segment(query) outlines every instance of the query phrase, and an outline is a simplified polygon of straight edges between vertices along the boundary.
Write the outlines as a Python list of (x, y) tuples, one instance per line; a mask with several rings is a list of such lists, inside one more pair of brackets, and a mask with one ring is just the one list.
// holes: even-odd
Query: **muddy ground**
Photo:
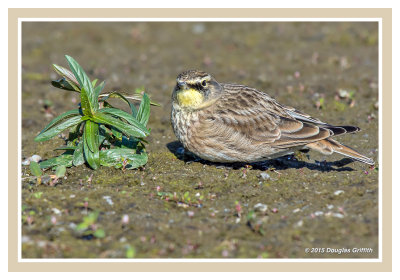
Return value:
[[(57, 78), (50, 65), (55, 63), (66, 67), (65, 53), (73, 56), (84, 68), (92, 79), (97, 78), (108, 81), (105, 90), (121, 90), (131, 92), (142, 87), (162, 106), (152, 108), (149, 124), (151, 135), (148, 139), (149, 162), (140, 170), (126, 171), (103, 167), (95, 171), (86, 166), (69, 168), (65, 177), (55, 187), (44, 184), (37, 186), (25, 178), (22, 184), (22, 258), (29, 258), (349, 258), (378, 258), (378, 164), (374, 170), (361, 163), (348, 161), (339, 155), (325, 156), (312, 152), (296, 158), (283, 158), (249, 166), (211, 164), (183, 154), (170, 125), (170, 100), (176, 77), (182, 70), (199, 69), (210, 73), (219, 81), (245, 84), (267, 92), (281, 102), (299, 109), (332, 124), (356, 125), (363, 129), (358, 134), (341, 136), (338, 140), (378, 161), (378, 23), (272, 23), (198, 23), (161, 23), (129, 22), (123, 23), (23, 22), (22, 27), (22, 160), (36, 154), (46, 159), (61, 153), (53, 150), (65, 142), (59, 138), (42, 143), (33, 142), (34, 137), (50, 121), (52, 113), (56, 115), (77, 107), (78, 95), (51, 87), (50, 81)], [(80, 232), (75, 227), (96, 211), (100, 214), (91, 227), (104, 230), (104, 236), (95, 236), (90, 232)], [(30, 176), (29, 167), (22, 166), (22, 178)], [(330, 249), (351, 249), (345, 253), (326, 252)], [(353, 252), (353, 248), (372, 248), (369, 252)], [(321, 248), (319, 252), (311, 252), (312, 248)], [(176, 201), (168, 198), (175, 193)]]

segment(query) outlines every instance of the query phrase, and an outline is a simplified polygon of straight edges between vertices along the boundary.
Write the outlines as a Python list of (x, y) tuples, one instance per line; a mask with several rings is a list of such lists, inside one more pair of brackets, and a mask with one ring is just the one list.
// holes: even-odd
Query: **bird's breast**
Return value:
[(178, 139), (186, 148), (190, 145), (190, 141), (194, 130), (198, 121), (198, 112), (189, 110), (185, 110), (175, 103), (172, 107), (171, 117), (171, 121), (173, 128), (175, 134)]

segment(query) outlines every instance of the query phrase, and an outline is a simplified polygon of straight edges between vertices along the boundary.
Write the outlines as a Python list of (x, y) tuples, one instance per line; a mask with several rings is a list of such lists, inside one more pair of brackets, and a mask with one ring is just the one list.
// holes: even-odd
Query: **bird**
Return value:
[(368, 165), (374, 165), (373, 159), (367, 157), (332, 138), (336, 136), (360, 131), (359, 127), (347, 125), (331, 125), (298, 110), (293, 107), (281, 104), (265, 92), (246, 86), (238, 84), (220, 83), (207, 72), (196, 70), (188, 70), (179, 74), (176, 79), (176, 85), (173, 90), (172, 95), (171, 124), (177, 139), (183, 144), (184, 148), (200, 158), (209, 161), (219, 163), (233, 163), (237, 162), (248, 163), (260, 162), (291, 154), (299, 150), (314, 150), (326, 155), (337, 153)]

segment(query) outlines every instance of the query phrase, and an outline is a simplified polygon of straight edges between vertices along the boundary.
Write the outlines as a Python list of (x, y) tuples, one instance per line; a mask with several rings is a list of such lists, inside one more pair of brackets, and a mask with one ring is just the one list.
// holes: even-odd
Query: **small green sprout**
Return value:
[(57, 167), (56, 170), (56, 174), (55, 174), (57, 179), (65, 176), (66, 171), (66, 167), (63, 165), (61, 165)]
[(33, 176), (35, 176), (37, 179), (37, 185), (39, 185), (41, 184), (41, 180), (42, 172), (38, 163), (34, 161), (31, 161), (30, 164), (30, 170)]
[(136, 254), (136, 249), (133, 247), (129, 245), (126, 248), (126, 258), (135, 258)]
[[(355, 95), (357, 93), (353, 90), (348, 91), (348, 90), (343, 89), (339, 89), (337, 94), (335, 98), (336, 99), (335, 106), (337, 110), (342, 111), (346, 108), (344, 104), (338, 102), (341, 99), (346, 101), (347, 105), (349, 105), (350, 108), (354, 107), (355, 103)], [(342, 105), (337, 105), (340, 104)]]
[(33, 193), (33, 195), (36, 199), (40, 199), (43, 194), (43, 192), (35, 192), (37, 193)]
[(83, 222), (77, 225), (78, 226), (74, 229), (79, 232), (84, 233), (84, 235), (88, 235), (93, 234), (94, 237), (99, 238), (103, 238), (105, 237), (105, 233), (103, 229), (99, 228), (96, 223), (97, 220), (99, 215), (99, 212), (92, 212), (83, 218)]
[(335, 100), (334, 102), (335, 106), (335, 110), (340, 111), (344, 111), (346, 109), (346, 105), (345, 104)]

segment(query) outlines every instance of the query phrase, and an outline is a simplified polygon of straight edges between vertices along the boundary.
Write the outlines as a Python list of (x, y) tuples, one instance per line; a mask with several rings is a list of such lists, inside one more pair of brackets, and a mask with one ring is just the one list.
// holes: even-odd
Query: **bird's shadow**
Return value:
[(323, 161), (322, 162), (316, 161), (313, 163), (302, 161), (293, 156), (285, 156), (274, 159), (252, 163), (217, 163), (204, 160), (185, 150), (179, 141), (173, 141), (166, 145), (169, 150), (180, 160), (181, 160), (188, 164), (195, 162), (199, 162), (203, 164), (215, 166), (218, 168), (239, 169), (250, 165), (252, 169), (264, 171), (271, 168), (278, 170), (283, 170), (292, 168), (297, 169), (306, 168), (311, 170), (315, 170), (323, 172), (338, 171), (354, 171), (354, 169), (344, 166), (355, 161), (349, 158), (344, 158), (340, 160), (331, 162)]

